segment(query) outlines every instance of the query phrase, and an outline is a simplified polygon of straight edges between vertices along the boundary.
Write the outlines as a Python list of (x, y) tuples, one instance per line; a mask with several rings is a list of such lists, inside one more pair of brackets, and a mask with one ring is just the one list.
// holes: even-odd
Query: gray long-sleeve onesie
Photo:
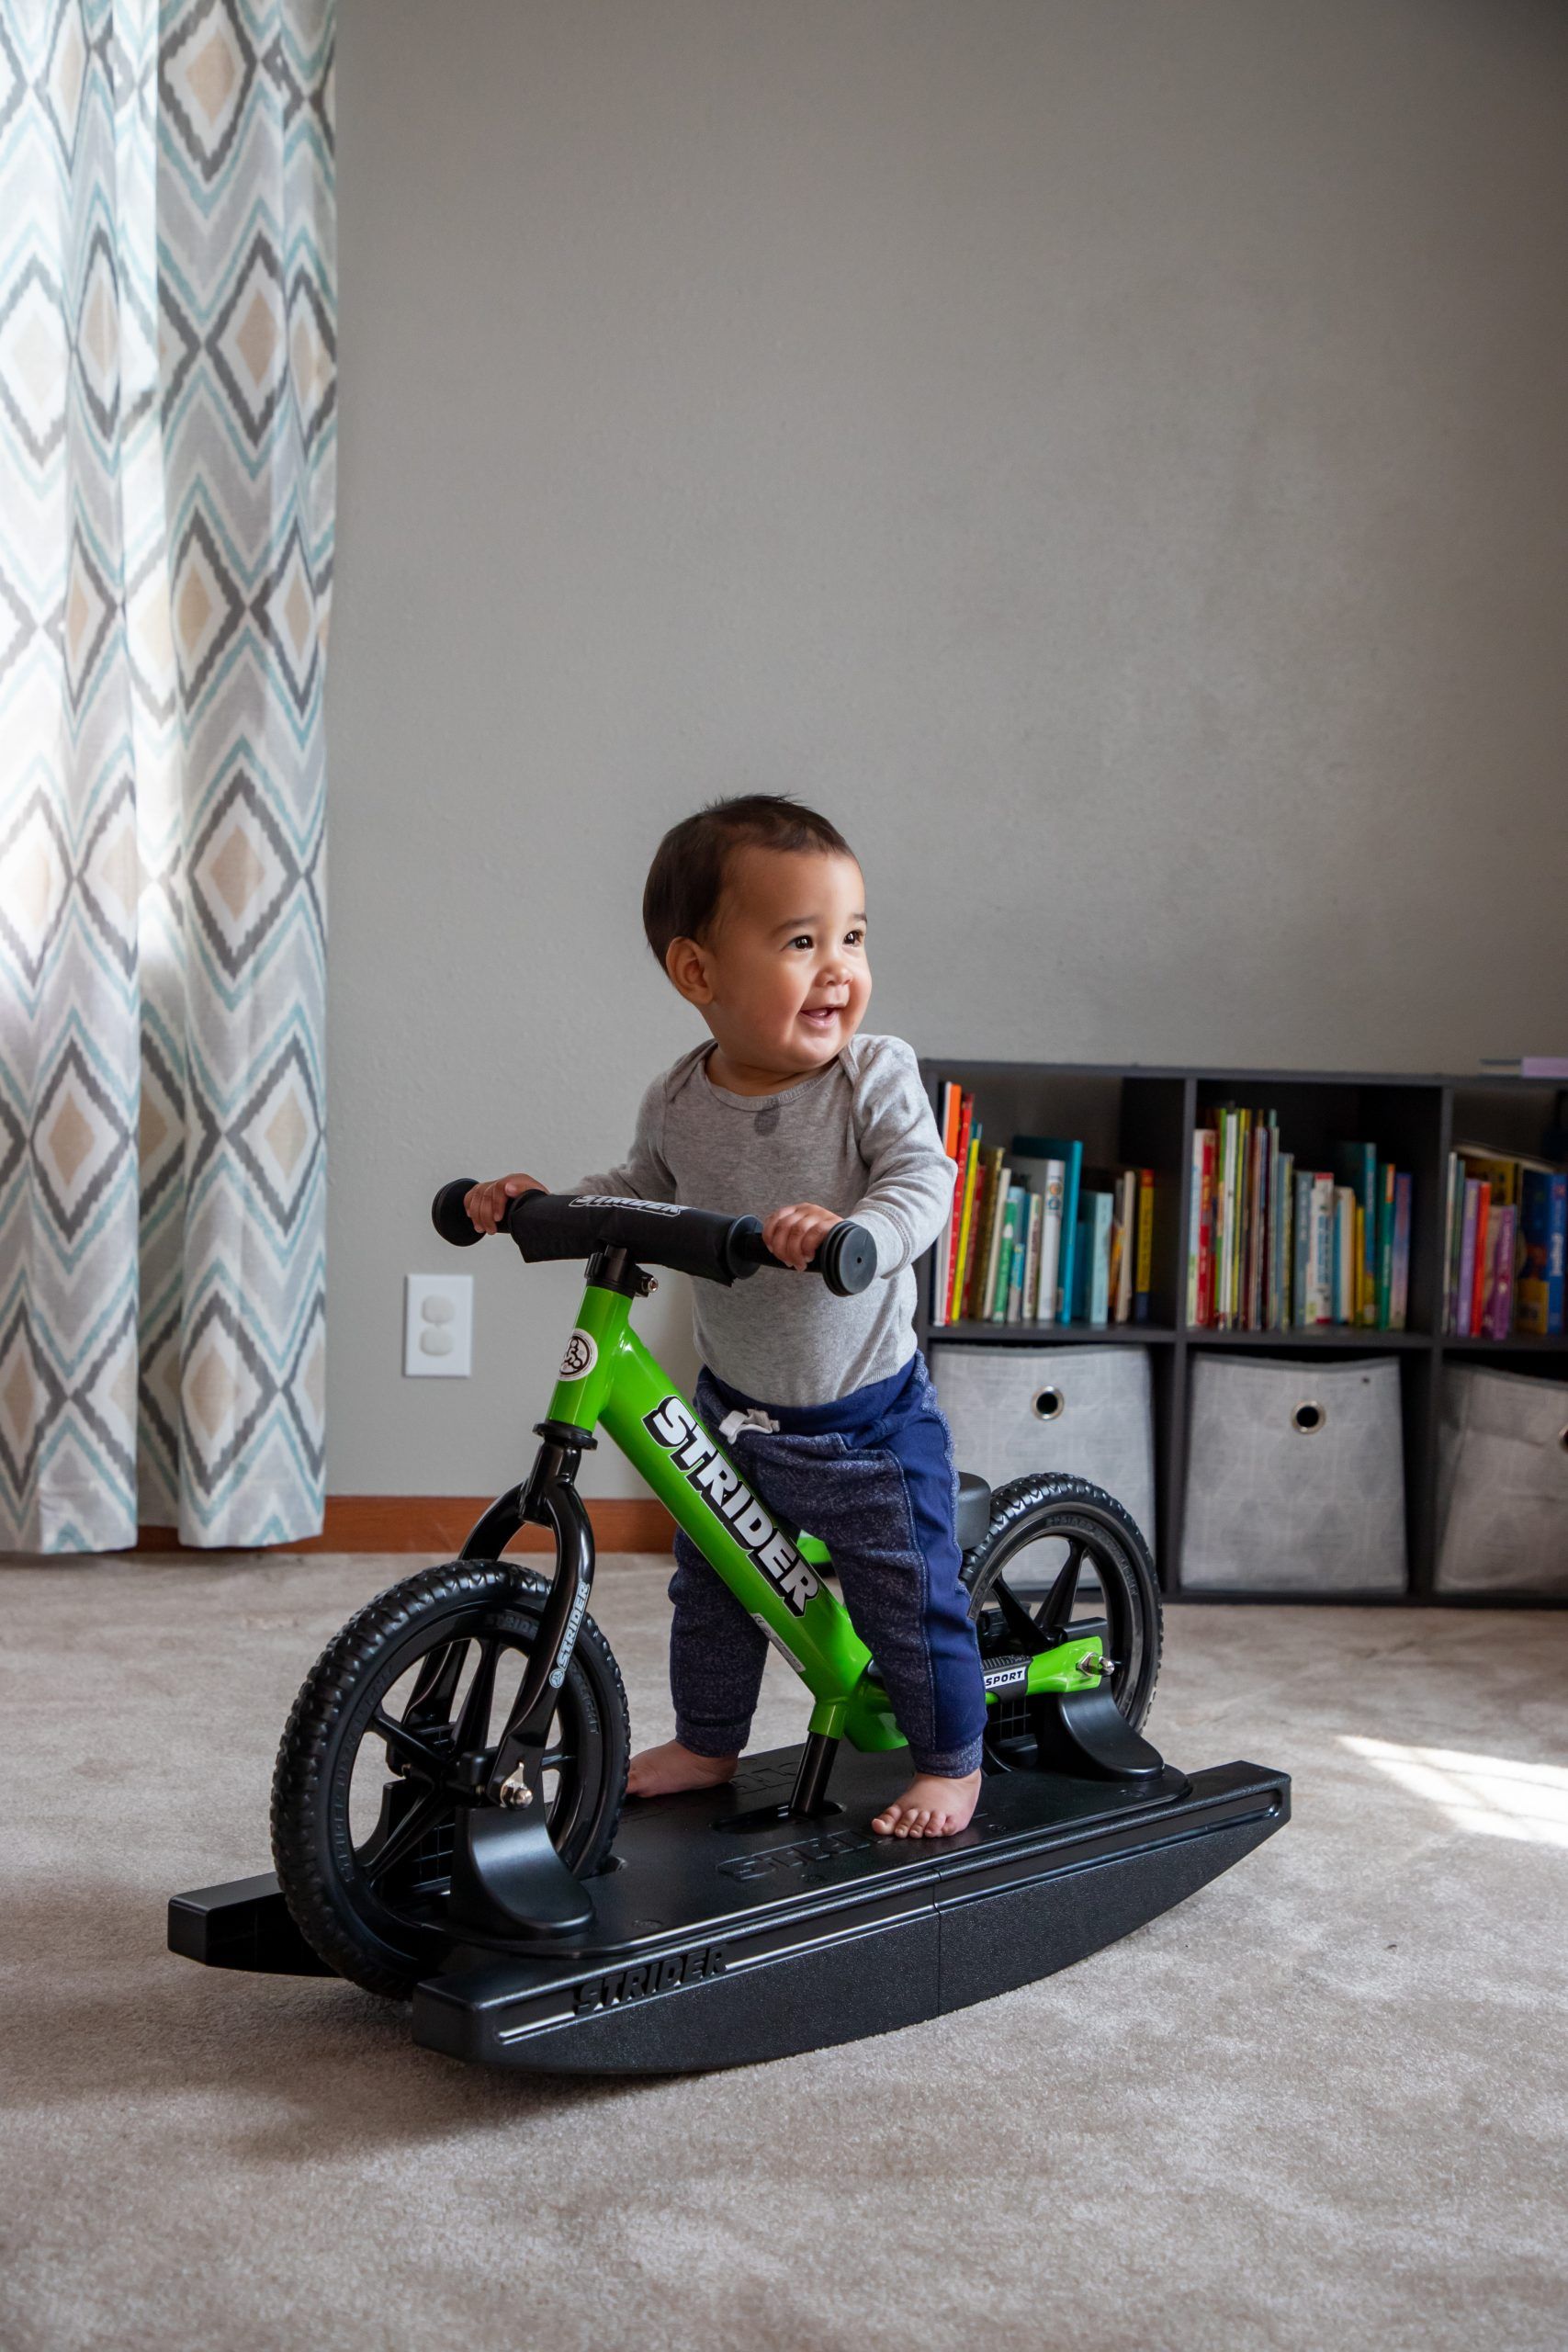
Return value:
[(875, 1241), (878, 1273), (855, 1297), (836, 1298), (817, 1275), (763, 1270), (730, 1287), (694, 1281), (694, 1331), (700, 1358), (728, 1385), (761, 1402), (797, 1406), (832, 1402), (901, 1369), (915, 1351), (916, 1281), (911, 1263), (931, 1244), (951, 1212), (955, 1167), (944, 1153), (913, 1049), (894, 1036), (856, 1035), (822, 1071), (777, 1094), (749, 1097), (712, 1084), (705, 1069), (714, 1040), (693, 1049), (649, 1084), (640, 1105), (634, 1141), (624, 1165), (581, 1179), (573, 1189), (656, 1200), (765, 1218), (778, 1207), (811, 1200), (864, 1227)]

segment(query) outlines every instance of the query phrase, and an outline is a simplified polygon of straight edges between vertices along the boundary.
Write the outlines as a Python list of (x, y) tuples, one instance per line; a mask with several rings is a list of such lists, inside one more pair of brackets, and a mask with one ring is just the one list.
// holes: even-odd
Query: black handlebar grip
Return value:
[[(864, 1290), (875, 1275), (875, 1244), (864, 1228), (844, 1219), (831, 1228), (818, 1247), (806, 1271), (819, 1274), (835, 1295), (849, 1296)], [(760, 1266), (784, 1267), (787, 1262), (774, 1256), (762, 1240), (761, 1222), (752, 1216), (736, 1220), (729, 1250), (730, 1269), (739, 1276), (747, 1275)]]
[(875, 1242), (864, 1227), (845, 1219), (830, 1229), (815, 1254), (809, 1270), (820, 1272), (830, 1291), (840, 1296), (856, 1295), (869, 1286), (876, 1272)]
[(455, 1247), (467, 1247), (484, 1238), (470, 1221), (464, 1204), (466, 1196), (479, 1180), (459, 1179), (444, 1185), (434, 1197), (432, 1211), (433, 1223), (438, 1235)]

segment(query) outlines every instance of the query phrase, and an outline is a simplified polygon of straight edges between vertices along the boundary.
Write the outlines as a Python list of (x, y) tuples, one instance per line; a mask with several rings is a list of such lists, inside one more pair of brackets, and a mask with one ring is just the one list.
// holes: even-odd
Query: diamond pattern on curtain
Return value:
[(0, 14), (0, 1545), (50, 1553), (130, 1543), (138, 1522), (174, 1523), (188, 1544), (280, 1543), (320, 1530), (324, 1476), (324, 657), (333, 562), (335, 365), (332, 102), (333, 0), (64, 0)]

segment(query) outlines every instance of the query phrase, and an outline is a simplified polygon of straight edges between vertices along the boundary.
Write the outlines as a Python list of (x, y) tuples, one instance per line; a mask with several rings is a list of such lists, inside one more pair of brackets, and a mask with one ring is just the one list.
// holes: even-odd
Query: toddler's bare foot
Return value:
[(628, 1796), (649, 1797), (721, 1784), (732, 1777), (739, 1760), (738, 1756), (715, 1758), (700, 1755), (673, 1740), (634, 1756), (629, 1767), (626, 1792)]
[(978, 1799), (982, 1777), (979, 1770), (961, 1778), (919, 1774), (899, 1798), (874, 1818), (870, 1826), (877, 1836), (928, 1838), (952, 1835), (968, 1826)]

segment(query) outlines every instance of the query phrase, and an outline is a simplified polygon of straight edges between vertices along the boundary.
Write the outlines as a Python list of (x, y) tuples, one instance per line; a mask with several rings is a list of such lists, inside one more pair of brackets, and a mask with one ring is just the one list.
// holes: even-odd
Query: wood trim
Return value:
[[(494, 1498), (491, 1497), (328, 1496), (322, 1534), (271, 1546), (222, 1546), (226, 1549), (266, 1550), (288, 1554), (325, 1552), (416, 1553), (455, 1556), (479, 1517)], [(664, 1507), (652, 1498), (584, 1498), (599, 1551), (670, 1552), (675, 1525)], [(137, 1552), (199, 1551), (208, 1547), (182, 1546), (173, 1528), (144, 1526), (138, 1532)], [(552, 1547), (548, 1531), (531, 1525), (524, 1528), (510, 1548), (513, 1552), (541, 1552)]]

